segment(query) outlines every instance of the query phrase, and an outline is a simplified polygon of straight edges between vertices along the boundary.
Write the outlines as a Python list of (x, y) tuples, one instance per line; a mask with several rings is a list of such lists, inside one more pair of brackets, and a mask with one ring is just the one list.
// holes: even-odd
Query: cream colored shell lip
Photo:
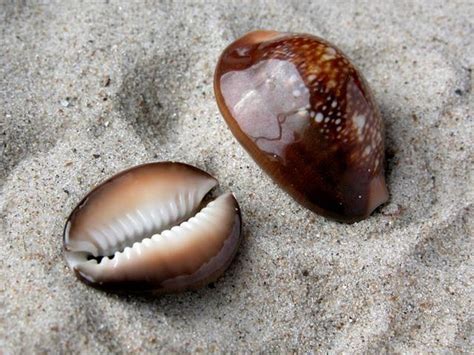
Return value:
[(110, 291), (124, 292), (167, 293), (197, 288), (217, 279), (231, 263), (240, 244), (242, 224), (240, 209), (234, 194), (227, 192), (213, 199), (205, 199), (218, 182), (211, 175), (193, 166), (176, 162), (155, 162), (134, 167), (119, 173), (100, 184), (86, 195), (69, 216), (64, 231), (63, 245), (67, 263), (80, 279), (91, 286)]

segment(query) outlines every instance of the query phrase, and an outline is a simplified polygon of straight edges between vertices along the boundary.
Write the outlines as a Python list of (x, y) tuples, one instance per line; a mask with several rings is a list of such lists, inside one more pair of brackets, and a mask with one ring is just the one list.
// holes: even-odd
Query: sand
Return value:
[[(473, 348), (473, 122), (474, 6), (472, 1), (296, 1), (213, 1), (146, 3), (27, 4), (8, 2), (0, 6), (0, 236), (0, 350), (4, 353), (78, 353), (271, 351), (276, 352), (470, 352)], [(218, 112), (212, 89), (213, 69), (220, 51), (236, 37), (257, 28), (312, 33), (334, 42), (358, 65), (372, 87), (386, 124), (390, 202), (365, 221), (351, 225), (332, 222), (300, 207), (268, 178), (235, 140)], [(154, 160), (176, 160), (196, 165), (219, 178), (223, 190), (232, 190), (240, 201), (245, 225), (244, 241), (233, 264), (219, 281), (198, 291), (152, 298), (113, 295), (98, 291), (78, 282), (66, 265), (61, 250), (62, 232), (68, 213), (97, 182), (124, 168)]]

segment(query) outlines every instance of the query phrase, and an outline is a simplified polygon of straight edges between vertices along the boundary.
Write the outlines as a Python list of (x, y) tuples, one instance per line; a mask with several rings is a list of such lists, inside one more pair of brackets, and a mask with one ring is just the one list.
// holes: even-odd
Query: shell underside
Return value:
[[(162, 176), (156, 180), (148, 179), (147, 174), (137, 170), (131, 177), (126, 174), (103, 184), (91, 192), (73, 212), (66, 225), (64, 237), (64, 244), (66, 259), (69, 265), (83, 281), (98, 287), (118, 289), (125, 287), (130, 291), (156, 290), (171, 291), (199, 285), (223, 271), (234, 255), (239, 243), (241, 222), (239, 208), (234, 196), (230, 193), (224, 193), (202, 207), (202, 200), (217, 183), (215, 179), (206, 174), (192, 172), (177, 181), (171, 176)], [(116, 199), (118, 193), (123, 193), (127, 198), (120, 200)]]

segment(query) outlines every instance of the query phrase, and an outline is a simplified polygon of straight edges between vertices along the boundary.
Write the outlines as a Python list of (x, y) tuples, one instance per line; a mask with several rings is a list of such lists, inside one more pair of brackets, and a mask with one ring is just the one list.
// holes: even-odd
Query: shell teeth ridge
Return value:
[(167, 222), (167, 218), (165, 214), (165, 212), (162, 206), (156, 205), (152, 207), (154, 216), (156, 219), (154, 222), (154, 228), (155, 230), (159, 230), (165, 227)]
[(122, 249), (126, 246), (129, 241), (129, 237), (130, 233), (129, 229), (125, 221), (123, 221), (123, 217), (117, 221), (117, 226), (120, 228), (122, 236), (121, 241), (119, 245), (119, 248)]
[(127, 224), (123, 219), (123, 217), (121, 217), (117, 219), (117, 220), (123, 231), (124, 237), (124, 241), (127, 242), (129, 238), (129, 237), (133, 232)]
[(186, 221), (184, 222), (180, 225), (180, 226), (182, 230), (187, 230), (192, 231), (192, 225), (188, 222), (190, 221)]
[(142, 240), (141, 244), (143, 244), (143, 247), (146, 248), (151, 247), (153, 244), (153, 242), (151, 238), (144, 238), (146, 239)]
[(183, 197), (183, 195), (181, 191), (178, 191), (178, 192), (176, 195), (174, 202), (176, 206), (177, 219), (178, 218), (179, 218), (185, 214), (186, 212), (186, 207), (183, 203), (182, 195)]
[(95, 243), (97, 245), (98, 253), (102, 254), (108, 249), (107, 247), (108, 243), (108, 239), (102, 237), (102, 233), (100, 233), (99, 229), (90, 229), (89, 228), (88, 233), (92, 238), (91, 238)]
[(170, 221), (171, 223), (171, 220), (177, 220), (179, 216), (178, 208), (176, 199), (175, 199), (171, 201), (170, 201), (168, 206), (171, 219)]
[(210, 203), (194, 216), (180, 224), (179, 226), (175, 226), (170, 230), (176, 233), (181, 233), (185, 230), (193, 230), (197, 228), (207, 226), (211, 224), (215, 224), (219, 219), (219, 217), (226, 213), (229, 209), (228, 205), (225, 201), (225, 198), (229, 195), (225, 194), (220, 196), (216, 199), (210, 202)]
[(132, 250), (132, 248), (131, 248), (127, 246), (127, 248), (126, 246), (123, 252), (122, 252), (124, 257), (129, 260), (131, 259), (133, 255)]
[(127, 218), (132, 229), (132, 232), (129, 236), (128, 235), (130, 243), (131, 241), (132, 243), (136, 236), (142, 233), (143, 227), (136, 219), (134, 215), (135, 213), (131, 212), (133, 213), (130, 213), (126, 214), (126, 218)]
[(116, 220), (112, 220), (110, 224), (109, 225), (109, 229), (114, 232), (113, 233), (116, 239), (118, 245), (122, 245), (123, 242), (124, 244), (125, 239), (125, 235), (124, 235), (122, 230), (117, 224)]
[(174, 236), (174, 232), (173, 234), (172, 230), (166, 230), (162, 232), (161, 235), (162, 238), (172, 238)]
[(149, 239), (153, 242), (160, 242), (161, 234), (155, 234)]
[[(108, 237), (105, 238), (110, 247), (95, 239), (100, 245), (100, 249), (112, 253), (116, 247), (121, 246), (128, 242), (134, 242), (132, 247), (126, 246), (123, 251), (116, 251), (114, 254), (115, 265), (118, 265), (124, 258), (130, 259), (136, 254), (140, 255), (147, 248), (154, 246), (168, 238), (175, 238), (184, 235), (185, 230), (191, 231), (204, 226), (214, 223), (213, 215), (206, 214), (206, 210), (212, 207), (219, 198), (211, 202), (193, 217), (183, 222), (178, 226), (174, 226), (167, 230), (140, 241), (135, 240), (137, 237), (151, 231), (156, 228), (159, 228), (170, 223), (172, 219), (179, 219), (187, 215), (198, 205), (200, 199), (210, 190), (206, 185), (206, 189), (190, 189), (186, 191), (180, 191), (176, 194), (176, 198), (171, 200), (165, 207), (161, 206), (156, 206), (142, 210), (138, 209), (132, 214), (126, 214), (124, 218), (120, 218), (115, 221), (114, 226), (109, 228), (113, 233), (113, 240), (118, 243), (110, 243), (113, 241)], [(101, 261), (108, 264), (109, 258), (104, 257)], [(100, 233), (105, 236), (107, 233)]]
[(105, 257), (101, 259), (100, 263), (97, 264), (104, 267), (111, 263), (111, 260), (107, 257)]
[(139, 256), (143, 253), (143, 247), (144, 245), (140, 242), (135, 242), (132, 247), (132, 249), (138, 257)]
[(147, 210), (148, 214), (148, 218), (150, 219), (151, 230), (149, 231), (152, 232), (155, 230), (158, 230), (162, 228), (163, 222), (160, 214), (156, 206), (152, 205), (150, 206), (149, 206)]
[(119, 245), (120, 244), (120, 240), (117, 236), (113, 229), (111, 228), (111, 224), (109, 224), (101, 229), (102, 234), (107, 238), (109, 245), (107, 251), (106, 249), (106, 254), (109, 255), (109, 254), (114, 252)]
[(125, 261), (131, 259), (135, 256), (139, 256), (148, 249), (165, 247), (171, 240), (176, 241), (185, 237), (188, 232), (194, 231), (214, 225), (218, 224), (219, 217), (228, 212), (230, 207), (225, 201), (226, 195), (222, 195), (212, 201), (194, 216), (183, 222), (179, 225), (163, 231), (159, 234), (155, 234), (150, 237), (134, 243), (132, 247), (127, 247), (122, 251), (117, 251), (114, 255), (115, 267)]
[(170, 216), (169, 218), (168, 209), (166, 208), (158, 208), (158, 211), (160, 215), (162, 218), (162, 225), (164, 226), (168, 224), (169, 224)]
[(214, 224), (215, 222), (215, 218), (214, 218), (210, 215), (209, 215), (207, 211), (203, 211), (200, 215), (196, 217), (198, 219), (206, 224)]
[(152, 230), (152, 222), (148, 216), (147, 217), (147, 212), (144, 212), (138, 208), (137, 207), (136, 213), (137, 219), (141, 221), (142, 222), (141, 224), (143, 227), (143, 232), (146, 233)]

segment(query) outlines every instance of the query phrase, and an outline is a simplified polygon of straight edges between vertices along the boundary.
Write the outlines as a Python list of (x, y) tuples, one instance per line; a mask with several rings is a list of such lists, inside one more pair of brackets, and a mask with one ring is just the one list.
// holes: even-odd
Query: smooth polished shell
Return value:
[(273, 31), (255, 31), (246, 35), (229, 45), (221, 55), (215, 71), (214, 88), (219, 108), (234, 135), (256, 161), (278, 184), (303, 205), (320, 214), (340, 221), (353, 222), (366, 218), (377, 207), (389, 199), (384, 176), (384, 129), (380, 114), (369, 88), (363, 77), (345, 55), (330, 43), (312, 35), (281, 33)]
[(217, 180), (200, 169), (185, 164), (172, 162), (161, 162), (138, 166), (122, 172), (109, 179), (90, 192), (73, 211), (67, 221), (64, 233), (64, 249), (67, 262), (81, 280), (93, 286), (107, 290), (131, 292), (172, 292), (199, 287), (217, 279), (229, 265), (237, 250), (241, 237), (241, 216), (237, 201), (231, 193), (225, 193), (207, 203), (202, 202), (204, 198), (217, 184)]

